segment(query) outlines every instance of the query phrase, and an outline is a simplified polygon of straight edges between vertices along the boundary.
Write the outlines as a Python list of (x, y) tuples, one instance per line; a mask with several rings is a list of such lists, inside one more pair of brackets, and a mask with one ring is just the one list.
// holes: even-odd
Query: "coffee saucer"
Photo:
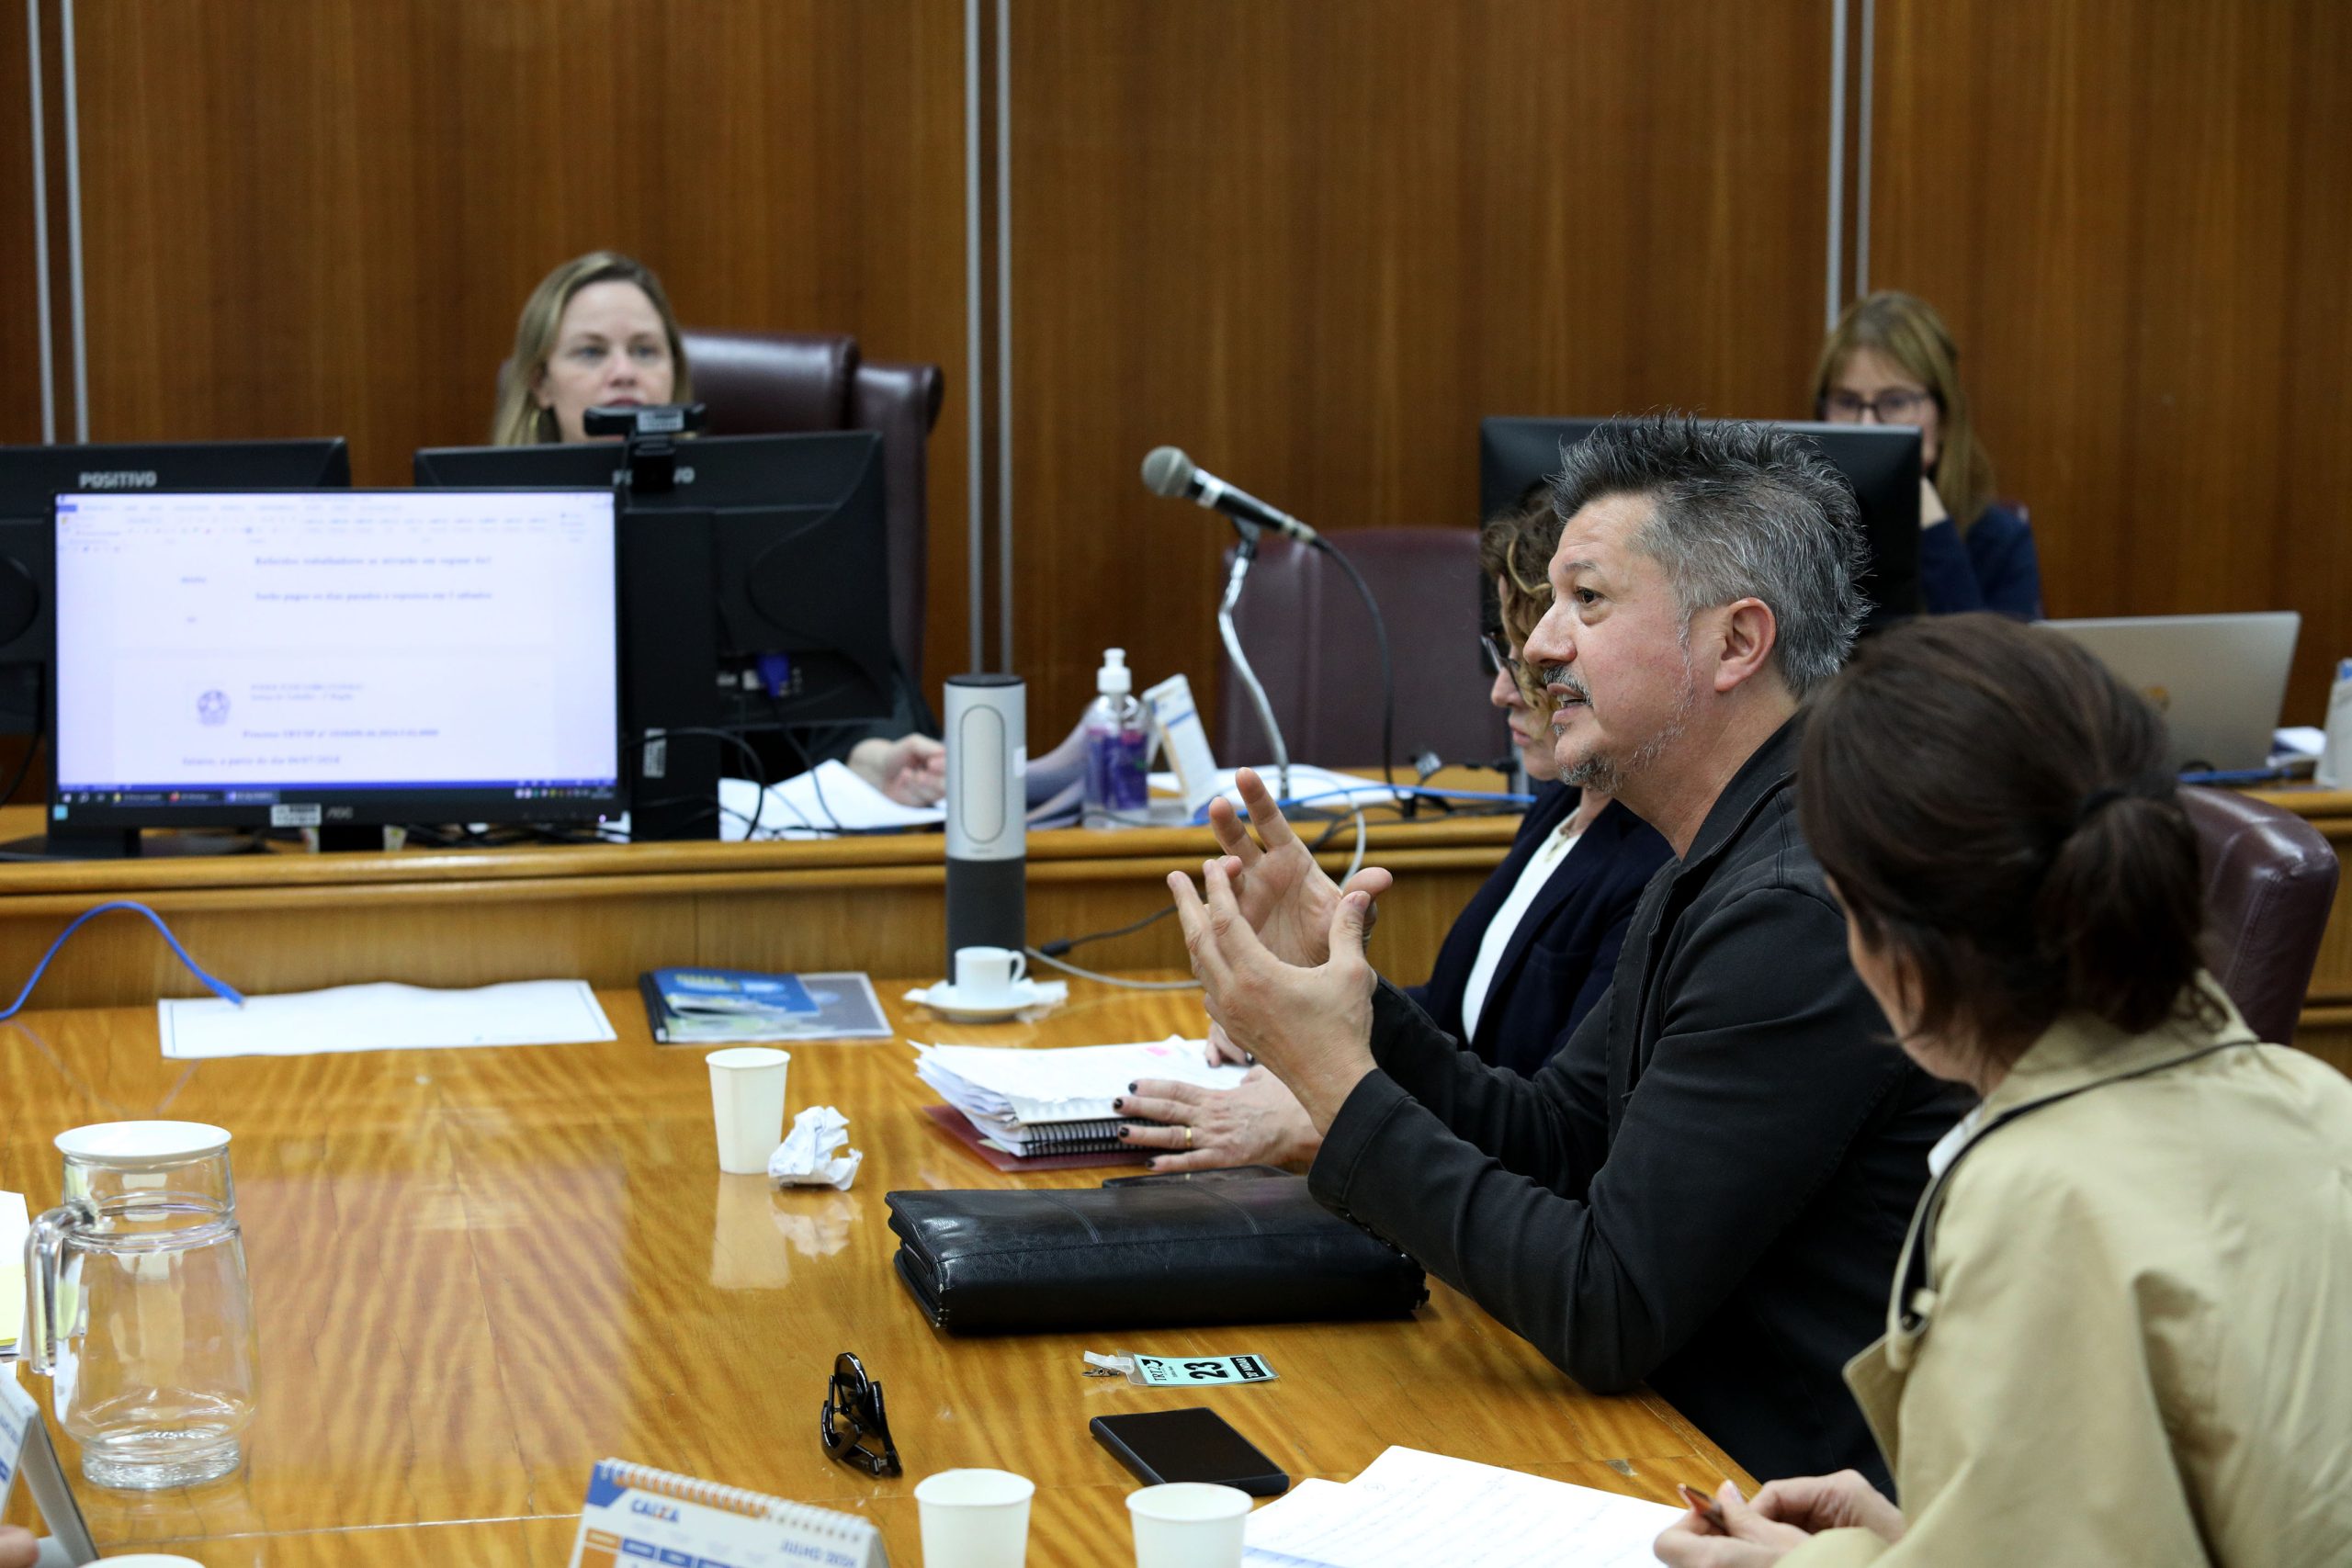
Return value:
[(922, 1005), (949, 1021), (961, 1023), (983, 1023), (1009, 1020), (1035, 1010), (1048, 1009), (1068, 999), (1068, 984), (1060, 981), (1036, 982), (1024, 977), (1001, 991), (983, 996), (971, 995), (949, 981), (904, 993), (906, 999)]

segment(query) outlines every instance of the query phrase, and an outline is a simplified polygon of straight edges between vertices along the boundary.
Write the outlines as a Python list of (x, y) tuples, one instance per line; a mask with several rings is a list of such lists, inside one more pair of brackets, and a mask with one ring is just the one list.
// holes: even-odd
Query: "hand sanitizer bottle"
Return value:
[(1146, 758), (1148, 736), (1142, 705), (1132, 694), (1132, 674), (1126, 666), (1124, 649), (1109, 649), (1097, 673), (1098, 698), (1088, 707), (1083, 726), (1086, 755), (1085, 818), (1089, 826), (1113, 826), (1114, 815), (1126, 814), (1139, 820), (1147, 806)]

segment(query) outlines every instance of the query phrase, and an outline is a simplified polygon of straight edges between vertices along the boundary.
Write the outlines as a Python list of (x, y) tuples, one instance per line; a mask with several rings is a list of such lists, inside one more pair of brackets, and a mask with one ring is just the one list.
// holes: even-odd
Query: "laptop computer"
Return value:
[(2075, 640), (2101, 660), (2120, 680), (2147, 697), (2166, 722), (2177, 772), (2256, 771), (2266, 766), (2281, 709), (2301, 617), (2294, 611), (2047, 621), (2041, 624)]

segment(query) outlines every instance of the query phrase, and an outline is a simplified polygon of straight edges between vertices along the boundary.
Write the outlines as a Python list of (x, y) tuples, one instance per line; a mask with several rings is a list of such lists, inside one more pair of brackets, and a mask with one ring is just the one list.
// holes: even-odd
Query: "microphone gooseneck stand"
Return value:
[(1164, 446), (1148, 453), (1141, 469), (1146, 488), (1167, 499), (1186, 499), (1226, 516), (1240, 537), (1217, 615), (1223, 646), (1247, 689), (1273, 749), (1278, 798), (1291, 799), (1288, 750), (1262, 686), (1245, 654), (1231, 619), (1263, 529), (1271, 527), (1331, 558), (1346, 573), (1370, 616), (1378, 651), (1382, 688), (1381, 761), (1384, 779), (1402, 815), (1411, 818), (1419, 803), (1419, 790), (1400, 791), (1396, 785), (1394, 740), (1395, 682), (1390, 645), (1379, 604), (1363, 575), (1345, 554), (1300, 521), (1202, 471), (1182, 450)]
[(1270, 739), (1277, 771), (1276, 797), (1286, 800), (1290, 798), (1289, 762), (1285, 743), (1263, 687), (1245, 654), (1232, 617), (1256, 552), (1259, 530), (1253, 526), (1237, 523), (1240, 536), (1216, 616), (1225, 649), (1251, 699), (1257, 714)]
[[(1222, 642), (1249, 694), (1270, 739), (1277, 773), (1276, 798), (1291, 801), (1288, 750), (1263, 687), (1245, 654), (1232, 619), (1251, 562), (1255, 558), (1261, 529), (1235, 519), (1240, 536), (1217, 616)], [(1381, 750), (1384, 778), (1402, 816), (1409, 819), (1417, 815), (1418, 794), (1396, 789), (1394, 761), (1395, 682), (1391, 650), (1383, 615), (1374, 594), (1356, 567), (1342, 551), (1317, 536), (1309, 545), (1340, 565), (1361, 598), (1371, 619), (1378, 654), (1383, 696)]]

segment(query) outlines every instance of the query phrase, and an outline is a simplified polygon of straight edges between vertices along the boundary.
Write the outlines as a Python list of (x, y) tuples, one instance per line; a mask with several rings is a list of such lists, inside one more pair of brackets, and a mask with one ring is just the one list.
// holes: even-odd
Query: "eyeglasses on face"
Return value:
[(820, 1415), (820, 1438), (831, 1457), (862, 1469), (877, 1478), (902, 1475), (902, 1465), (888, 1431), (881, 1384), (868, 1377), (856, 1355), (845, 1351), (837, 1356)]
[(1829, 423), (1860, 423), (1867, 412), (1879, 423), (1892, 425), (1919, 425), (1935, 400), (1930, 393), (1905, 389), (1887, 389), (1870, 398), (1847, 390), (1834, 390), (1822, 397), (1822, 414)]
[(1499, 636), (1491, 632), (1481, 632), (1480, 642), (1492, 672), (1510, 675), (1515, 682), (1524, 683), (1524, 662), (1511, 654), (1508, 645)]

